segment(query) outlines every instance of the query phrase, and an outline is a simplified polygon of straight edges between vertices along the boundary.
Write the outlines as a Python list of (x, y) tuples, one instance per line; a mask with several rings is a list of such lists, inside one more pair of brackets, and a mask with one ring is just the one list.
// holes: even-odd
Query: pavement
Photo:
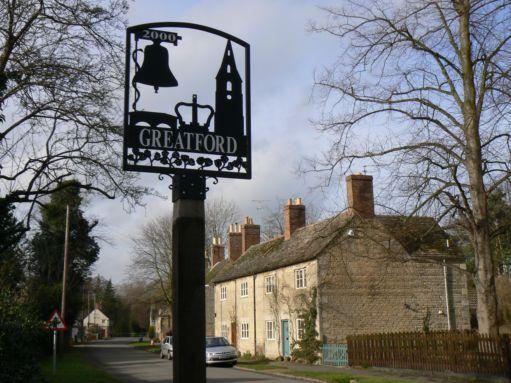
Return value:
[[(137, 340), (136, 338), (115, 338), (110, 340), (102, 340), (85, 345), (79, 346), (85, 353), (86, 357), (96, 365), (124, 383), (172, 382), (172, 361), (159, 359), (159, 355), (135, 349), (127, 344)], [(221, 367), (207, 367), (207, 383), (259, 383), (263, 382), (292, 383), (303, 382), (303, 380), (273, 376), (235, 368)]]

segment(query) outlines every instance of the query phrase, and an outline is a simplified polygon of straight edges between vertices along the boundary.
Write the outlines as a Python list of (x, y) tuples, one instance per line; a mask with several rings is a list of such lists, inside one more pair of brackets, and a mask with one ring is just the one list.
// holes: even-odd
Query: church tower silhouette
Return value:
[(243, 105), (242, 84), (241, 78), (237, 70), (234, 55), (230, 39), (227, 43), (222, 62), (216, 77), (216, 85), (215, 128), (215, 133), (236, 138), (238, 142), (238, 148), (242, 147), (241, 139), (244, 134)]

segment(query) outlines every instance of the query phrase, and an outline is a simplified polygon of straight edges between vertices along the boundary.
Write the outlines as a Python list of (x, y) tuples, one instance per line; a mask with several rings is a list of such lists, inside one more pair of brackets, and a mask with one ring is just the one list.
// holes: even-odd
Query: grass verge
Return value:
[(286, 370), (287, 368), (288, 367), (281, 366), (277, 366), (270, 364), (270, 360), (266, 359), (249, 359), (239, 358), (238, 361), (238, 366), (243, 368), (247, 368), (255, 370)]
[(357, 375), (351, 375), (347, 373), (337, 372), (329, 372), (307, 371), (284, 371), (283, 374), (299, 377), (305, 377), (312, 378), (323, 381), (329, 383), (350, 383), (351, 380), (354, 380), (358, 383), (413, 383), (407, 380), (395, 379), (391, 379), (382, 377), (378, 377)]
[(52, 357), (45, 358), (41, 364), (41, 371), (43, 376), (48, 383), (88, 383), (92, 382), (97, 383), (120, 383), (120, 381), (114, 378), (104, 371), (99, 369), (86, 360), (81, 352), (75, 349), (68, 352), (62, 355), (57, 355), (57, 366), (55, 375), (52, 374), (52, 366), (53, 364)]
[(135, 342), (129, 343), (129, 345), (137, 349), (153, 353), (160, 353), (160, 345), (157, 345), (151, 346), (150, 342), (144, 341), (142, 342)]

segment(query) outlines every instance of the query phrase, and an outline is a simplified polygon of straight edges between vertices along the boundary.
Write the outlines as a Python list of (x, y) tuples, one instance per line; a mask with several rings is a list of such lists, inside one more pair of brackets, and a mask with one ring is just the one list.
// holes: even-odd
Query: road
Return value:
[[(157, 354), (136, 350), (127, 344), (135, 339), (127, 338), (116, 338), (106, 341), (99, 341), (85, 346), (81, 346), (93, 363), (108, 372), (113, 376), (125, 383), (167, 382), (172, 382), (172, 362), (167, 360), (161, 360)], [(234, 368), (220, 367), (207, 367), (207, 383), (232, 383), (236, 382), (245, 383), (259, 383), (264, 382), (291, 383), (302, 382), (304, 381), (266, 375), (253, 372), (245, 371)]]

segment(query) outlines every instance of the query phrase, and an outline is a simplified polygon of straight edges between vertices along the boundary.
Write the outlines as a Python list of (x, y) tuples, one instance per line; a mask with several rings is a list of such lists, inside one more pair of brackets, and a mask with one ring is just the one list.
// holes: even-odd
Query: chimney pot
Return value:
[(355, 212), (363, 217), (369, 218), (374, 216), (374, 208), (373, 185), (373, 176), (359, 174), (348, 175), (346, 178), (348, 199), (348, 207), (350, 211)]

